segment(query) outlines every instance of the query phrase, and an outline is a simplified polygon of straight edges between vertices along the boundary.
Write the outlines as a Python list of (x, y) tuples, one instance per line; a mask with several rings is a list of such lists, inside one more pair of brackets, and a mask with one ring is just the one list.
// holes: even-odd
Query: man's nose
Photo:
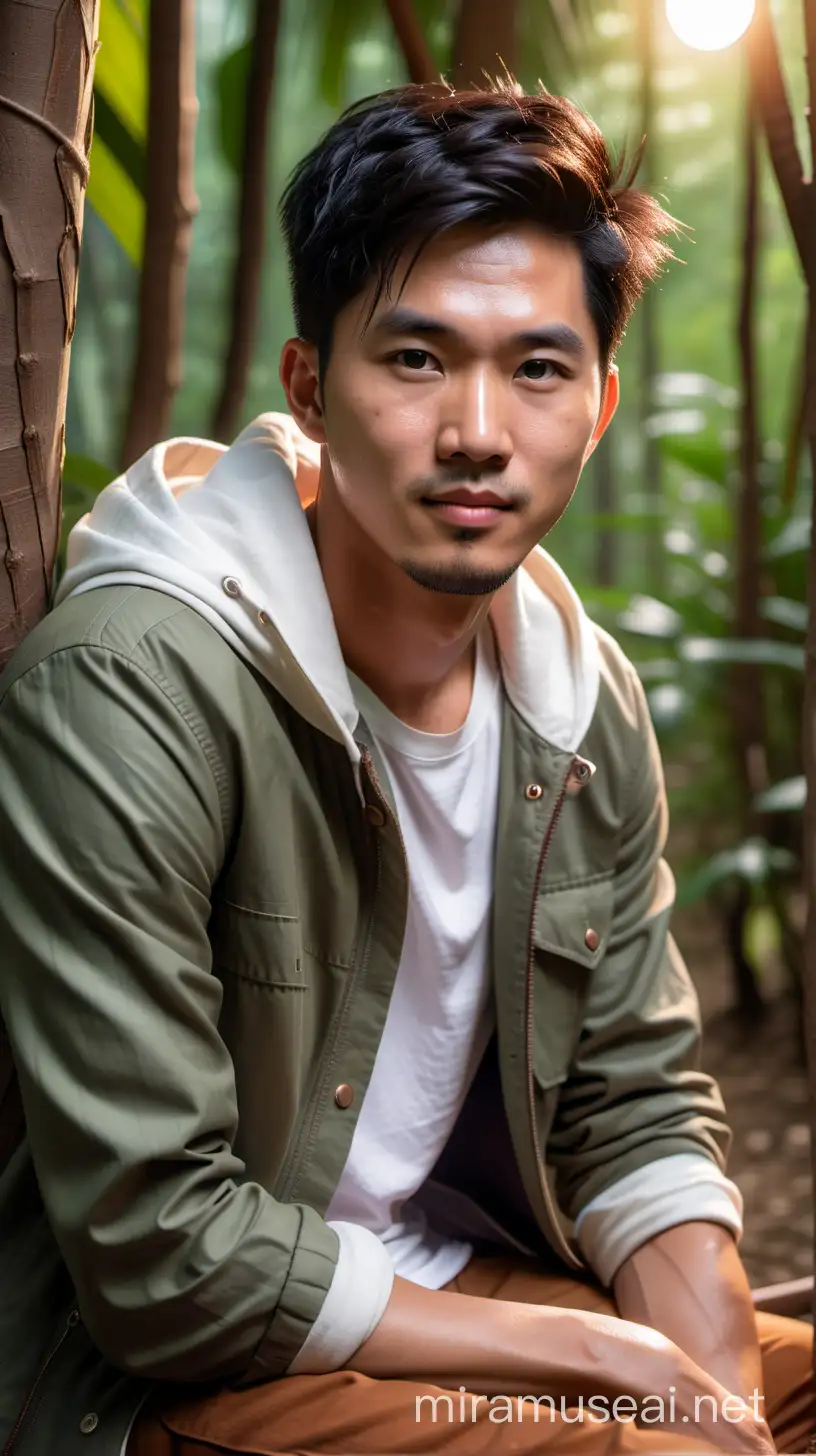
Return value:
[(439, 459), (471, 461), (482, 466), (488, 464), (504, 468), (513, 453), (507, 418), (506, 386), (484, 367), (470, 371), (458, 381), (458, 386), (448, 394), (438, 440)]

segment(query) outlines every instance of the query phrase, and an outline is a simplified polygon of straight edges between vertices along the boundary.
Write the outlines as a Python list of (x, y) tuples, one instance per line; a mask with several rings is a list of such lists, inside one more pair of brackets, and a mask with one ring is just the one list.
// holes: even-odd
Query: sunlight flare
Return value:
[(753, 18), (756, 0), (666, 0), (666, 12), (669, 23), (676, 36), (689, 47), (704, 51), (714, 51), (723, 49), (735, 43), (747, 30)]

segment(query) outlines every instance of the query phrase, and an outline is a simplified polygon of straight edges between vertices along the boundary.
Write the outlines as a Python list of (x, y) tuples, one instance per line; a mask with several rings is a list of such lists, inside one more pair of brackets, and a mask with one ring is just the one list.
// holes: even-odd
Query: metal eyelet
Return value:
[(222, 582), (222, 588), (227, 595), (234, 598), (240, 597), (242, 593), (242, 587), (240, 581), (233, 577), (227, 575)]
[(529, 800), (537, 800), (543, 795), (543, 789), (541, 785), (536, 783), (531, 783), (526, 786), (525, 791), (525, 797)]

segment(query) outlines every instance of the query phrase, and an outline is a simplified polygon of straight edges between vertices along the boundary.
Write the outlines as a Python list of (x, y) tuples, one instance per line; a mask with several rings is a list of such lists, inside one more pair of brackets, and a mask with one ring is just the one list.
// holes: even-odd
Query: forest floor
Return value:
[(807, 1080), (799, 1033), (797, 1000), (787, 992), (782, 979), (763, 988), (768, 1006), (756, 1028), (745, 1030), (734, 1015), (729, 962), (717, 918), (706, 906), (697, 905), (691, 911), (677, 912), (672, 925), (697, 987), (704, 1019), (703, 1066), (719, 1082), (734, 1135), (728, 1170), (743, 1193), (745, 1228), (741, 1251), (752, 1287), (797, 1278), (813, 1272), (813, 1208)]

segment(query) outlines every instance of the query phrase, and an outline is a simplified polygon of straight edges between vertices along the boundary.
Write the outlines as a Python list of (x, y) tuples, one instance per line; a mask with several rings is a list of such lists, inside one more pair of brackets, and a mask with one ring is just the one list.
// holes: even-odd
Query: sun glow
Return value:
[(666, 0), (666, 12), (669, 23), (676, 36), (689, 47), (704, 51), (714, 51), (724, 49), (738, 40), (748, 29), (755, 11), (755, 0)]

